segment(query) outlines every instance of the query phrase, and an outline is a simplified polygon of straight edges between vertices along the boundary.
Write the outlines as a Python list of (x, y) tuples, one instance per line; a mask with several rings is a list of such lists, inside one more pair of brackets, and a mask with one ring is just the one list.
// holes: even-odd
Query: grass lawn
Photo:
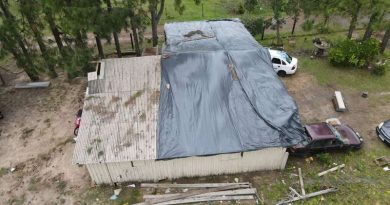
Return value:
[[(194, 0), (182, 0), (185, 10), (181, 16), (174, 8), (174, 0), (166, 1), (164, 13), (159, 23), (162, 25), (167, 22), (189, 21), (211, 19), (234, 18), (238, 18), (243, 15), (237, 13), (238, 8), (241, 1), (233, 0), (202, 0), (200, 5), (196, 5)], [(271, 11), (267, 8), (257, 8), (252, 14), (259, 15), (271, 15)], [(202, 13), (202, 3), (203, 5), (203, 16)]]

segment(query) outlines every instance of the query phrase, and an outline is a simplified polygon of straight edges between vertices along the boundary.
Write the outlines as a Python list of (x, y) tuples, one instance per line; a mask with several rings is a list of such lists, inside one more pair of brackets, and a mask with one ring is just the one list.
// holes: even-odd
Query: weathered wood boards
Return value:
[(345, 167), (345, 164), (340, 164), (342, 165), (337, 166), (322, 172), (318, 173), (318, 175), (319, 177), (324, 175), (330, 172), (332, 172)]
[(248, 187), (250, 186), (250, 183), (248, 182), (244, 182), (242, 183), (208, 183), (190, 184), (179, 184), (161, 183), (143, 183), (140, 185), (142, 189), (143, 188), (212, 188), (228, 186), (233, 185), (240, 185)]
[(37, 88), (45, 88), (49, 86), (50, 84), (49, 80), (44, 82), (37, 82), (23, 83), (19, 83), (15, 85), (15, 88), (20, 89)]
[(257, 198), (257, 192), (256, 188), (251, 188), (251, 184), (248, 182), (241, 183), (215, 183), (193, 184), (189, 184), (149, 183), (145, 183), (141, 184), (141, 188), (176, 188), (180, 189), (185, 188), (195, 189), (184, 193), (165, 194), (157, 195), (144, 195), (145, 202), (139, 203), (135, 205), (157, 205), (180, 204), (195, 203), (200, 202), (219, 201), (242, 200), (252, 200)]

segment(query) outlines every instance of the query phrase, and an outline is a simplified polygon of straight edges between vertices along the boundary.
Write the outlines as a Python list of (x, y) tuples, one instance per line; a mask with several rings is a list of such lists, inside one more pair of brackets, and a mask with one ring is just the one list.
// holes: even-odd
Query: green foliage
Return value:
[(243, 7), (247, 10), (251, 12), (257, 7), (258, 3), (258, 1), (256, 0), (244, 0), (244, 4)]
[(238, 7), (238, 11), (237, 9), (238, 13), (239, 14), (244, 14), (245, 13), (245, 9), (243, 4), (241, 2)]
[(321, 154), (317, 154), (316, 157), (318, 161), (322, 163), (327, 165), (331, 165), (332, 163), (332, 159), (329, 153), (319, 153)]
[(379, 76), (382, 76), (386, 74), (387, 64), (385, 63), (377, 63), (374, 65), (374, 69), (372, 70), (372, 74)]
[(181, 16), (185, 10), (185, 5), (182, 4), (182, 0), (175, 0), (174, 4), (174, 8)]
[(315, 27), (318, 33), (324, 34), (326, 33), (330, 33), (330, 31), (329, 26), (324, 23), (317, 23), (319, 24), (315, 25)]
[(346, 39), (341, 41), (336, 42), (334, 46), (330, 49), (329, 54), (329, 60), (331, 64), (338, 66), (344, 66), (363, 67), (368, 65), (372, 60), (375, 56), (379, 54), (379, 44), (378, 40), (374, 39), (369, 39), (365, 41), (359, 42), (350, 39)]
[(314, 27), (314, 21), (315, 23), (314, 19), (306, 19), (302, 24), (301, 26), (304, 31), (311, 31)]
[(264, 26), (264, 22), (263, 18), (262, 18), (258, 16), (250, 15), (244, 15), (241, 19), (243, 23), (250, 33), (254, 36), (258, 35), (259, 33), (260, 35), (263, 30)]

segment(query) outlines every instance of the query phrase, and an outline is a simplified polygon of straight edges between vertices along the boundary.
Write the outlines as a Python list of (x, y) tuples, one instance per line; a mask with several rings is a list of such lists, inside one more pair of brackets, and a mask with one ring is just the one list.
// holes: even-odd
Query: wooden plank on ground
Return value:
[(233, 185), (241, 185), (249, 187), (251, 183), (247, 182), (243, 182), (241, 183), (208, 183), (190, 184), (179, 184), (161, 183), (143, 183), (141, 184), (141, 188), (212, 188), (228, 186)]
[[(197, 195), (189, 198), (205, 197), (218, 196), (223, 196), (242, 195), (256, 195), (257, 191), (256, 188), (250, 188), (246, 189), (231, 190), (225, 191), (213, 192)], [(142, 197), (146, 200), (151, 199), (156, 199), (169, 197), (176, 196), (180, 195), (182, 193), (179, 193), (175, 194), (170, 194), (152, 195), (145, 195)]]
[(189, 198), (177, 200), (155, 204), (156, 205), (169, 205), (180, 204), (197, 203), (201, 202), (218, 201), (223, 201), (242, 200), (252, 200), (255, 198), (252, 196), (218, 196), (216, 197), (205, 197), (193, 198)]
[(15, 85), (15, 88), (19, 89), (34, 88), (45, 88), (49, 86), (50, 84), (50, 82), (48, 81), (44, 82), (39, 82), (23, 83), (19, 83)]
[(215, 192), (229, 190), (244, 188), (247, 188), (247, 185), (242, 185), (236, 184), (238, 185), (232, 185), (221, 187), (212, 188), (208, 189), (197, 190), (189, 191), (185, 193), (183, 193), (177, 196), (167, 197), (160, 199), (156, 199), (152, 201), (145, 201), (147, 202), (136, 204), (139, 205), (148, 205), (161, 203), (175, 200), (182, 199), (198, 195), (211, 192)]
[(342, 165), (337, 166), (322, 172), (318, 173), (318, 176), (322, 176), (330, 172), (332, 172), (345, 167), (345, 164), (340, 164)]
[(304, 183), (303, 180), (301, 168), (298, 168), (299, 178), (301, 189), (301, 194), (304, 195), (305, 195)]

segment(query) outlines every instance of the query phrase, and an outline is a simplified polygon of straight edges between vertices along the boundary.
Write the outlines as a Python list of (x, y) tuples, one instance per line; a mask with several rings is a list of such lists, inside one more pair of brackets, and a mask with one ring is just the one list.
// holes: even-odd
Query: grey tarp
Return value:
[(223, 20), (219, 21), (208, 21), (173, 23), (165, 24), (166, 43), (162, 55), (162, 76), (160, 100), (157, 151), (157, 159), (164, 159), (180, 157), (208, 155), (256, 150), (269, 147), (285, 147), (294, 145), (305, 139), (304, 130), (300, 122), (297, 106), (273, 70), (269, 53), (266, 49), (259, 45), (239, 20)]

